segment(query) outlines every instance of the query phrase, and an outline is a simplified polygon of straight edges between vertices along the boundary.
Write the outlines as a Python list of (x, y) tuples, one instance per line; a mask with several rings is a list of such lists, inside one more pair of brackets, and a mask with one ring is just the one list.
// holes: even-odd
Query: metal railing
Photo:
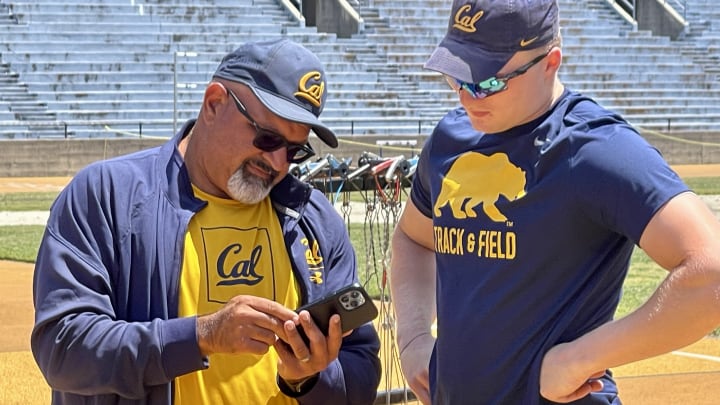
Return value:
[[(631, 17), (633, 21), (637, 21), (636, 7), (637, 1), (635, 0), (611, 0), (622, 8)], [(662, 0), (662, 5), (668, 5), (678, 12), (684, 20), (686, 18), (687, 0)]]
[(663, 0), (663, 4), (670, 4), (670, 6), (674, 9), (681, 15), (683, 19), (686, 19), (687, 4), (687, 0)]
[(632, 19), (633, 21), (637, 21), (635, 2), (635, 0), (614, 0), (614, 2), (620, 6)]
[[(0, 140), (7, 139), (64, 138), (146, 137), (158, 137), (167, 138), (172, 137), (187, 118), (178, 118), (176, 113), (172, 118), (142, 119), (105, 119), (101, 120), (79, 119), (46, 121), (16, 120), (0, 120)], [(393, 121), (392, 117), (378, 117), (378, 120), (344, 120), (333, 122), (331, 126), (338, 136), (373, 135), (429, 135), (432, 131), (437, 120), (421, 118), (416, 119), (410, 118), (402, 124), (390, 125)], [(330, 118), (325, 120), (326, 124), (333, 121)]]
[(131, 138), (171, 138), (174, 134), (173, 129), (174, 119), (154, 119), (150, 120), (128, 119), (102, 120), (87, 120), (79, 119), (77, 120), (40, 121), (16, 120), (0, 120), (0, 140), (28, 139), (81, 138), (93, 139), (100, 138), (126, 137)]

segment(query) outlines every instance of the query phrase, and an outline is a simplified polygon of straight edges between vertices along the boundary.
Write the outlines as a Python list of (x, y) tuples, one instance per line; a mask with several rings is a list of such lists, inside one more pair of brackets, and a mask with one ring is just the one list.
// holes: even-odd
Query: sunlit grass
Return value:
[(8, 260), (26, 262), (34, 262), (36, 258), (42, 235), (44, 231), (44, 226), (40, 225), (18, 225), (16, 226), (0, 226), (0, 260)]
[(23, 192), (19, 193), (16, 192), (12, 193), (0, 193), (0, 211), (24, 211), (49, 210), (50, 206), (57, 196), (59, 192)]
[(646, 301), (652, 294), (668, 273), (648, 257), (643, 250), (636, 248), (633, 253), (629, 270), (623, 286), (623, 294), (616, 313), (616, 317), (621, 317), (626, 315)]
[(720, 194), (720, 177), (693, 177), (691, 178), (685, 178), (684, 180), (689, 187), (697, 194), (702, 195), (715, 195)]

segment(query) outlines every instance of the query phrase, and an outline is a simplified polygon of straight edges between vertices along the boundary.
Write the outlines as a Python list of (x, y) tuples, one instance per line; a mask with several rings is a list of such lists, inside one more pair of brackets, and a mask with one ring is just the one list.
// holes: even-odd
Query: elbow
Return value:
[(73, 371), (66, 370), (64, 365), (66, 361), (64, 354), (65, 351), (60, 349), (59, 346), (54, 344), (54, 340), (41, 330), (35, 328), (31, 335), (31, 350), (35, 361), (42, 375), (50, 388), (57, 391), (70, 392), (78, 391), (79, 388), (77, 383), (73, 381), (77, 373), (77, 365), (71, 366)]
[(665, 288), (660, 287), (662, 301), (671, 300), (675, 297), (689, 304), (696, 309), (697, 316), (690, 318), (709, 327), (715, 328), (720, 327), (720, 258), (715, 258), (707, 255), (702, 259), (697, 257), (686, 261), (672, 271), (665, 283)]
[(346, 387), (347, 404), (358, 405), (369, 405), (374, 404), (377, 396), (377, 390), (380, 384), (382, 365), (379, 357), (380, 343), (376, 330), (371, 324), (367, 324), (353, 331), (350, 337), (358, 343), (363, 342), (341, 352), (339, 358)]
[(45, 343), (47, 340), (45, 328), (36, 325), (31, 332), (30, 341), (30, 346), (33, 357), (44, 378), (51, 388), (56, 388), (54, 383), (61, 377), (62, 373), (57, 372), (53, 372), (53, 370), (57, 370), (57, 366), (55, 365), (52, 344)]

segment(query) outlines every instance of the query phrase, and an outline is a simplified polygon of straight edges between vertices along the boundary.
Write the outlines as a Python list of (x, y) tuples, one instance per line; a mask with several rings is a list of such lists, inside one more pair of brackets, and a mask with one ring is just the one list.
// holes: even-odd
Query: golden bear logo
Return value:
[[(320, 107), (323, 93), (325, 88), (325, 83), (322, 79), (321, 73), (317, 71), (311, 71), (302, 76), (299, 81), (298, 86), (299, 91), (294, 93), (294, 96), (300, 97), (306, 100), (316, 107)], [(307, 86), (311, 79), (318, 83)]]
[(317, 240), (313, 240), (311, 247), (307, 238), (303, 238), (301, 241), (305, 246), (309, 246), (305, 253), (305, 257), (307, 262), (309, 266), (317, 266), (322, 263), (323, 259), (320, 255), (319, 250), (319, 246)]
[(471, 33), (476, 31), (475, 23), (484, 15), (484, 11), (482, 9), (473, 15), (464, 15), (465, 13), (469, 13), (472, 7), (469, 3), (460, 7), (457, 11), (454, 17), (454, 22), (453, 27), (465, 32)]
[(496, 222), (507, 221), (506, 216), (501, 213), (495, 205), (501, 195), (510, 200), (518, 199), (524, 196), (526, 183), (525, 172), (510, 162), (506, 154), (498, 153), (488, 156), (475, 152), (468, 152), (457, 158), (443, 179), (440, 193), (434, 206), (434, 214), (437, 218), (442, 216), (441, 208), (448, 204), (455, 219), (461, 219), (478, 217), (474, 209), (480, 203), (485, 214), (492, 220)]

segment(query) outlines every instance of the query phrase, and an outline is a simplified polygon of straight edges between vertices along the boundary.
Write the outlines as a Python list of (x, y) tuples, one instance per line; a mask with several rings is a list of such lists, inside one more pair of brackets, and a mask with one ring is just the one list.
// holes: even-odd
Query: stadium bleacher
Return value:
[[(0, 12), (7, 11), (0, 25), (5, 40), (0, 45), (0, 139), (63, 136), (83, 137), (116, 136), (125, 132), (169, 137), (181, 122), (196, 115), (205, 85), (221, 56), (244, 41), (285, 36), (297, 40), (316, 52), (327, 66), (329, 98), (322, 118), (341, 135), (387, 134), (396, 135), (426, 135), (443, 114), (458, 102), (439, 75), (422, 69), (422, 64), (447, 30), (446, 0), (361, 0), (356, 7), (364, 22), (364, 31), (346, 39), (299, 23), (278, 0), (63, 0), (0, 0)], [(720, 91), (718, 58), (720, 54), (720, 12), (712, 0), (688, 0), (685, 13), (690, 29), (676, 41), (644, 31), (637, 31), (604, 0), (560, 0), (564, 55), (561, 77), (569, 87), (585, 92), (642, 128), (678, 131), (720, 131)]]

